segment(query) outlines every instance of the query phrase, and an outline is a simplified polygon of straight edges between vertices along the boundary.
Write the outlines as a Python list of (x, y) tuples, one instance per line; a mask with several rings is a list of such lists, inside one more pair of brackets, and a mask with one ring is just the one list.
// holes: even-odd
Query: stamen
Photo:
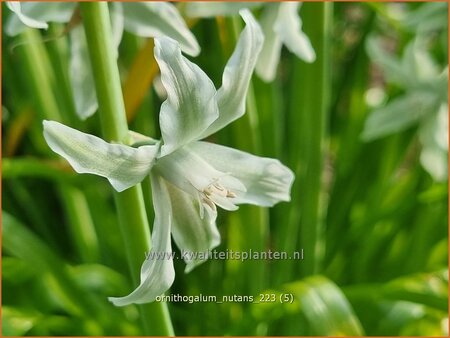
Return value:
[(208, 198), (202, 198), (202, 202), (204, 202), (206, 204), (214, 211), (216, 210), (216, 207), (214, 203)]
[(236, 194), (230, 191), (227, 191), (227, 193), (226, 197), (231, 198), (235, 198), (236, 196)]
[[(227, 189), (216, 180), (215, 180), (203, 190), (203, 197), (201, 198), (202, 202), (208, 206), (213, 210), (216, 210), (216, 204), (218, 200), (217, 198), (235, 198), (237, 194)], [(234, 204), (230, 200), (228, 203)], [(221, 204), (222, 208), (224, 206)]]

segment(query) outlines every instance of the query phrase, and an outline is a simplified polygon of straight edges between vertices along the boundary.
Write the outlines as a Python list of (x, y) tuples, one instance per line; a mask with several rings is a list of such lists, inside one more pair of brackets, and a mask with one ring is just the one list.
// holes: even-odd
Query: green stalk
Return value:
[(36, 102), (43, 118), (59, 121), (62, 121), (63, 117), (60, 112), (52, 89), (54, 85), (55, 81), (45, 49), (41, 42), (42, 38), (38, 31), (31, 29), (26, 29), (22, 34), (23, 39), (25, 42), (21, 47), (22, 54), (24, 58), (25, 67), (29, 75), (27, 79), (30, 81), (30, 88), (31, 88)]
[(280, 266), (278, 282), (283, 282), (290, 279), (298, 265), (305, 276), (318, 272), (323, 250), (318, 244), (323, 243), (320, 239), (323, 230), (322, 199), (322, 181), (324, 157), (326, 148), (325, 139), (325, 129), (330, 91), (330, 70), (329, 33), (332, 8), (332, 3), (305, 3), (302, 8), (301, 14), (303, 22), (303, 30), (310, 39), (317, 56), (314, 63), (308, 64), (296, 59), (294, 64), (290, 107), (288, 113), (288, 145), (292, 145), (288, 154), (290, 168), (295, 168), (296, 178), (293, 188), (287, 223), (280, 233), (278, 247), (290, 253), (296, 250), (304, 249), (304, 260), (300, 263), (293, 261), (284, 261)]
[[(119, 74), (111, 39), (111, 30), (107, 2), (85, 2), (80, 5), (95, 82), (96, 91), (99, 104), (101, 124), (104, 138), (109, 141), (125, 141), (128, 130)], [(114, 192), (115, 201), (119, 216), (119, 222), (125, 245), (125, 249), (134, 285), (139, 283), (138, 276), (146, 252), (150, 250), (151, 244), (150, 230), (146, 214), (141, 186), (137, 185), (121, 193)], [(165, 303), (152, 303), (139, 306), (143, 320), (145, 335), (174, 335), (169, 313)]]
[[(61, 114), (52, 89), (55, 85), (55, 78), (50, 65), (47, 53), (41, 41), (42, 38), (38, 31), (31, 29), (26, 29), (23, 34), (25, 43), (21, 46), (24, 63), (29, 75), (30, 85), (38, 107), (43, 118), (59, 121), (64, 121), (66, 117)], [(73, 235), (74, 244), (79, 257), (84, 261), (89, 262), (94, 262), (98, 260), (98, 243), (94, 225), (91, 218), (86, 200), (80, 191), (75, 188), (64, 184), (57, 185), (59, 191), (59, 195), (63, 203), (70, 228), (70, 230)]]
[(77, 225), (71, 227), (71, 237), (74, 238), (77, 249), (81, 259), (84, 262), (98, 262), (100, 255), (97, 235), (95, 230), (87, 201), (83, 193), (77, 188), (69, 184), (60, 184), (59, 189), (64, 196), (62, 201), (65, 212), (69, 219)]

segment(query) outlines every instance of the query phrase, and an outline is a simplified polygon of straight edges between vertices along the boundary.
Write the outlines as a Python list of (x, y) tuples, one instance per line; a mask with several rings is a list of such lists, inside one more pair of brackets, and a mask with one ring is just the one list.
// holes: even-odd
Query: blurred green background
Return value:
[[(260, 294), (293, 294), (292, 305), (279, 302), (168, 303), (176, 335), (448, 335), (448, 214), (447, 149), (438, 141), (448, 137), (448, 30), (447, 3), (369, 3), (304, 3), (300, 11), (304, 28), (319, 58), (312, 64), (306, 64), (284, 49), (275, 82), (265, 83), (254, 75), (245, 116), (208, 140), (264, 156), (278, 158), (296, 173), (291, 202), (267, 209), (243, 205), (238, 212), (219, 212), (218, 225), (223, 239), (218, 251), (297, 251), (304, 249), (303, 261), (231, 261), (211, 260), (185, 275), (183, 261), (175, 261), (176, 277), (171, 293), (185, 295), (253, 295), (257, 301)], [(42, 120), (57, 110), (66, 124), (99, 136), (98, 114), (83, 122), (76, 118), (68, 78), (68, 40), (64, 25), (52, 24), (48, 31), (29, 30), (15, 39), (2, 34), (2, 335), (143, 335), (137, 307), (115, 308), (106, 297), (128, 294), (136, 286), (131, 283), (110, 186), (103, 178), (75, 174), (64, 160), (53, 155), (42, 137)], [(158, 138), (158, 116), (160, 104), (156, 63), (152, 58), (152, 41), (125, 33), (118, 58), (130, 129)], [(239, 26), (233, 17), (188, 21), (203, 50), (194, 60), (219, 87), (223, 68), (234, 47)], [(143, 184), (150, 225), (153, 219), (149, 181)], [(3, 23), (11, 13), (2, 5)], [(177, 6), (183, 14), (183, 2)]]

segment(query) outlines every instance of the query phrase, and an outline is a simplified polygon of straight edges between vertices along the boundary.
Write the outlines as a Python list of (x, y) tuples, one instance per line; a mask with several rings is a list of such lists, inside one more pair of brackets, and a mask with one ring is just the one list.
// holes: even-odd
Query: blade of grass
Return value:
[(18, 115), (11, 119), (9, 125), (9, 129), (5, 130), (4, 143), (3, 142), (4, 150), (4, 155), (9, 156), (13, 156), (17, 150), (27, 130), (32, 122), (33, 118), (33, 111), (30, 109), (25, 109), (20, 111)]
[[(55, 78), (50, 65), (47, 53), (41, 41), (41, 36), (36, 30), (30, 29), (26, 29), (23, 34), (24, 39), (27, 43), (23, 44), (22, 49), (22, 53), (25, 65), (29, 75), (30, 85), (42, 117), (49, 119), (60, 121), (67, 119), (67, 114), (62, 115), (52, 90), (55, 85)], [(82, 214), (89, 212), (86, 200), (75, 188), (64, 185), (58, 185), (59, 194), (61, 199), (66, 207), (66, 214), (72, 234), (81, 234), (86, 233), (86, 237), (75, 236), (73, 239), (78, 252), (79, 257), (83, 257), (89, 259), (89, 261), (95, 261), (98, 257), (98, 247), (94, 225), (89, 215)]]
[(96, 300), (77, 285), (69, 274), (67, 265), (42, 241), (22, 224), (6, 212), (3, 212), (2, 219), (2, 232), (3, 246), (5, 251), (23, 260), (42, 273), (49, 271), (56, 281), (60, 290), (55, 290), (64, 301), (69, 311), (73, 314), (80, 317), (96, 319), (97, 323), (92, 323), (98, 327), (98, 330), (102, 331), (101, 326), (109, 322), (108, 315)]
[[(305, 258), (299, 266), (304, 276), (316, 273), (319, 269), (323, 249), (319, 246), (325, 243), (320, 239), (323, 231), (323, 210), (322, 181), (324, 158), (326, 149), (325, 130), (327, 121), (330, 90), (330, 56), (329, 45), (332, 14), (332, 3), (305, 3), (302, 7), (303, 29), (309, 38), (316, 52), (317, 58), (314, 63), (308, 64), (296, 59), (294, 63), (291, 88), (291, 99), (288, 114), (287, 132), (288, 156), (288, 163), (291, 168), (295, 168), (296, 178), (291, 194), (292, 200), (289, 206), (289, 212), (284, 226), (279, 230), (277, 247), (290, 254), (303, 248)], [(296, 268), (295, 261), (288, 260), (278, 263), (279, 268), (276, 279), (278, 283), (290, 280)]]
[(67, 61), (69, 58), (69, 52), (67, 40), (65, 37), (60, 35), (64, 33), (64, 26), (57, 24), (49, 24), (49, 35), (55, 39), (48, 43), (48, 52), (51, 63), (54, 70), (55, 81), (55, 91), (59, 93), (56, 99), (60, 101), (60, 106), (64, 107), (65, 113), (65, 122), (74, 128), (82, 124), (77, 115), (69, 79), (68, 69), (69, 67)]
[(304, 279), (283, 285), (276, 290), (267, 290), (262, 293), (268, 297), (266, 301), (255, 303), (252, 306), (252, 311), (255, 317), (261, 320), (275, 321), (281, 324), (283, 334), (299, 334), (303, 336), (360, 336), (364, 334), (363, 328), (351, 305), (342, 291), (335, 283), (323, 276), (317, 275), (308, 277)]

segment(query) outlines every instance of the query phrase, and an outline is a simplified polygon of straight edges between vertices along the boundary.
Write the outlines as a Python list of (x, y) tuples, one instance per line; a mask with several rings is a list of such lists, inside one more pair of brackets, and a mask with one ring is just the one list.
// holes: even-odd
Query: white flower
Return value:
[[(129, 2), (123, 3), (113, 1), (110, 5), (110, 13), (112, 29), (112, 39), (117, 51), (124, 30), (142, 37), (155, 37), (168, 36), (179, 42), (182, 50), (192, 56), (198, 56), (200, 48), (194, 36), (190, 31), (176, 8), (172, 4), (164, 2)], [(85, 119), (94, 114), (98, 107), (88, 52), (84, 29), (81, 24), (70, 30), (70, 78), (73, 91), (76, 110), (80, 118)], [(6, 2), (7, 6), (16, 14), (9, 17), (5, 27), (5, 32), (11, 36), (15, 36), (28, 27), (44, 29), (48, 29), (48, 22), (66, 23), (70, 21), (77, 8), (77, 2)]]
[[(149, 174), (151, 178), (155, 217), (152, 239), (152, 251), (142, 267), (140, 284), (129, 296), (109, 299), (116, 305), (120, 306), (129, 304), (150, 302), (167, 290), (174, 281), (173, 262), (169, 259), (156, 259), (151, 253), (171, 253), (171, 235), (182, 252), (193, 253), (205, 253), (220, 244), (220, 236), (216, 226), (217, 206), (227, 210), (237, 210), (239, 204), (248, 203), (263, 206), (271, 206), (280, 201), (290, 201), (290, 190), (294, 177), (292, 171), (274, 159), (258, 157), (238, 150), (206, 142), (200, 140), (217, 131), (243, 115), (245, 111), (245, 100), (250, 79), (263, 42), (263, 36), (258, 25), (248, 10), (243, 10), (241, 14), (246, 24), (234, 52), (225, 68), (220, 89), (216, 90), (212, 82), (202, 70), (183, 56), (177, 43), (169, 38), (156, 38), (155, 43), (155, 56), (161, 70), (162, 82), (167, 92), (167, 100), (162, 104), (160, 112), (160, 126), (162, 134), (162, 141), (145, 138), (147, 144), (136, 147), (119, 144), (110, 144), (97, 137), (80, 132), (56, 122), (44, 121), (44, 136), (51, 149), (66, 158), (77, 172), (94, 174), (106, 177), (117, 191), (122, 191), (142, 181)], [(197, 255), (198, 259), (191, 255), (185, 255), (187, 273), (203, 261), (204, 255)], [(143, 136), (139, 134), (139, 141), (143, 141)], [(137, 141), (135, 133), (131, 136)]]
[(316, 57), (314, 50), (308, 38), (301, 29), (302, 22), (298, 14), (301, 3), (289, 1), (283, 2), (264, 3), (252, 2), (212, 2), (202, 1), (200, 2), (190, 2), (186, 3), (186, 14), (191, 17), (208, 17), (224, 15), (233, 15), (238, 13), (239, 9), (244, 8), (254, 8), (259, 6), (263, 6), (260, 22), (265, 38), (264, 44), (256, 66), (256, 72), (263, 80), (268, 81), (274, 80), (283, 44), (293, 53), (301, 59), (309, 63), (314, 62)]
[(367, 52), (370, 57), (382, 70), (388, 82), (398, 85), (404, 89), (404, 93), (393, 98), (386, 104), (371, 111), (367, 119), (361, 136), (364, 141), (371, 141), (406, 129), (418, 124), (418, 135), (422, 148), (420, 156), (420, 161), (425, 170), (437, 181), (442, 182), (448, 180), (448, 66), (441, 70), (427, 50), (425, 38), (419, 36), (407, 45), (401, 58), (396, 57), (382, 48), (379, 38), (372, 36), (367, 40)]

